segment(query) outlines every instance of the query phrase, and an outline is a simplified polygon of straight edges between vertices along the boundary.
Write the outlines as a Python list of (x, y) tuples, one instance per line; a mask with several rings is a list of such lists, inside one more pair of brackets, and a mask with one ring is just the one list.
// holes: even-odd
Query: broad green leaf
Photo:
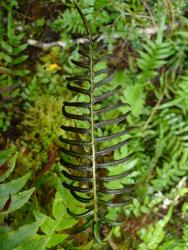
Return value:
[(37, 220), (35, 221), (39, 221), (39, 220), (44, 222), (44, 221), (49, 217), (44, 214), (38, 211), (33, 211), (35, 219)]
[(52, 238), (48, 241), (47, 248), (51, 248), (56, 246), (64, 241), (68, 236), (67, 234), (54, 234), (50, 237)]
[(56, 192), (56, 193), (53, 205), (53, 217), (54, 215), (55, 219), (58, 219), (62, 217), (63, 216), (61, 215), (66, 213), (66, 208), (64, 202), (63, 204), (64, 200), (62, 196), (59, 192)]
[(41, 228), (42, 231), (47, 234), (45, 239), (46, 239), (43, 243), (41, 250), (46, 248), (47, 247), (55, 246), (56, 245), (63, 241), (68, 236), (65, 234), (57, 234), (59, 223), (62, 222), (63, 219), (61, 218), (58, 219), (60, 220), (55, 220), (49, 217), (48, 217), (42, 225)]
[(32, 188), (32, 189), (16, 194), (12, 195), (11, 198), (11, 203), (10, 208), (6, 211), (0, 213), (4, 214), (8, 214), (18, 209), (24, 205), (29, 199), (33, 193), (35, 189), (36, 188)]
[(12, 62), (12, 57), (2, 52), (0, 52), (0, 60), (2, 60), (9, 64)]
[(0, 166), (4, 164), (5, 162), (9, 160), (9, 158), (14, 151), (14, 148), (8, 148), (8, 149), (1, 151), (0, 152)]
[(39, 236), (37, 235), (35, 236), (31, 239), (30, 239), (19, 246), (19, 247), (13, 249), (16, 250), (41, 250), (42, 248), (42, 247), (46, 241), (46, 237), (44, 236)]
[[(0, 175), (0, 182), (4, 181), (12, 172), (14, 170), (16, 161), (18, 154), (17, 152), (10, 160), (8, 158), (7, 161), (8, 160), (7, 164), (8, 168), (6, 172), (4, 174)], [(0, 156), (0, 163), (1, 163), (0, 165), (2, 165), (2, 163), (4, 164), (6, 162), (6, 159), (2, 157), (3, 153), (1, 153)], [(8, 157), (12, 156), (10, 155), (12, 154), (8, 154)], [(6, 154), (5, 152), (4, 157)], [(9, 151), (8, 151), (9, 153), (11, 152)]]
[(34, 213), (35, 217), (37, 220), (41, 220), (41, 218), (44, 218), (44, 222), (42, 223), (41, 228), (42, 232), (46, 234), (46, 239), (43, 244), (41, 248), (41, 250), (50, 247), (52, 247), (62, 242), (67, 236), (68, 235), (64, 234), (58, 232), (69, 228), (70, 228), (75, 225), (77, 221), (68, 215), (67, 212), (64, 201), (60, 192), (58, 190), (56, 193), (54, 202), (53, 207), (53, 214), (54, 218), (45, 215), (37, 211)]
[(141, 84), (136, 84), (131, 86), (126, 87), (128, 88), (124, 91), (124, 95), (126, 102), (128, 102), (130, 104), (132, 112), (134, 116), (138, 116), (142, 113), (145, 101), (145, 97), (143, 91), (143, 85)]
[(25, 69), (22, 69), (18, 70), (14, 70), (14, 75), (17, 76), (23, 77), (24, 76), (30, 73), (29, 72), (29, 71)]
[(24, 38), (25, 34), (23, 33), (21, 33), (17, 35), (16, 34), (15, 38), (17, 42), (18, 42)]
[(37, 235), (28, 240), (20, 245), (19, 247), (13, 249), (16, 250), (45, 250), (47, 248), (51, 249), (52, 248), (58, 245), (64, 241), (68, 236), (69, 235), (63, 234), (56, 234), (52, 235), (51, 239), (49, 242), (48, 236), (42, 235)]
[(23, 242), (28, 239), (32, 236), (37, 232), (41, 222), (35, 222), (30, 224), (29, 224), (21, 227), (16, 230), (8, 232), (9, 233), (0, 234), (0, 249), (3, 250), (12, 250), (16, 247), (17, 247)]
[(0, 44), (2, 48), (8, 52), (10, 55), (12, 52), (12, 47), (6, 42), (5, 41), (1, 41), (1, 44)]
[[(65, 230), (73, 227), (78, 221), (74, 219), (68, 215), (66, 215), (63, 219), (62, 217), (62, 221), (61, 219), (58, 224), (56, 230), (57, 228), (57, 231), (61, 230)], [(79, 208), (78, 212), (78, 214), (80, 210)]]
[(52, 234), (50, 233), (54, 231), (57, 225), (56, 224), (57, 222), (53, 219), (51, 217), (47, 217), (45, 221), (42, 225), (41, 228), (42, 232), (43, 232), (48, 235)]
[(10, 195), (8, 194), (14, 194), (20, 191), (25, 185), (30, 176), (30, 174), (26, 174), (26, 175), (15, 180), (8, 182), (4, 184), (0, 184), (0, 200), (5, 197), (8, 196)]
[(22, 45), (15, 47), (17, 48), (13, 48), (13, 53), (12, 51), (13, 55), (17, 55), (21, 52), (25, 50), (28, 46), (28, 44), (20, 44)]
[(180, 31), (178, 32), (176, 33), (184, 38), (188, 38), (188, 32), (186, 31)]
[(7, 196), (9, 197), (4, 197), (0, 199), (0, 216), (2, 216), (5, 211), (3, 210), (5, 210), (5, 206), (6, 206), (8, 202), (10, 205), (11, 201), (11, 197)]
[(24, 62), (28, 57), (27, 55), (22, 55), (24, 56), (21, 56), (17, 58), (12, 60), (12, 64), (15, 65), (19, 64)]

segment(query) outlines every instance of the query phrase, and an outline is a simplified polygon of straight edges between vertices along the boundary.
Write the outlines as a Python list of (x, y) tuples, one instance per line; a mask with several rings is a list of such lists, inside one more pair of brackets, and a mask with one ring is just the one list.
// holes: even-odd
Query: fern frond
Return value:
[(188, 128), (187, 123), (184, 117), (179, 113), (177, 109), (166, 109), (161, 111), (159, 120), (161, 121), (160, 131), (163, 135), (162, 141), (164, 150), (163, 155), (163, 159), (161, 159), (160, 164), (157, 168), (157, 178), (152, 181), (153, 185), (154, 185), (154, 189), (159, 191), (166, 190), (172, 186), (180, 180), (182, 176), (186, 175), (188, 171), (187, 160), (188, 162), (188, 151), (187, 134)]
[(188, 108), (188, 103), (187, 99), (188, 91), (188, 71), (186, 71), (180, 78), (180, 80), (177, 85), (177, 87), (174, 91), (174, 93), (176, 97), (175, 99), (177, 103), (177, 106), (181, 108), (184, 112), (185, 113), (187, 112)]
[(152, 78), (156, 76), (157, 74), (157, 70), (167, 63), (167, 58), (173, 54), (173, 48), (170, 42), (158, 42), (156, 41), (154, 42), (150, 40), (147, 40), (147, 42), (144, 46), (143, 44), (144, 51), (138, 51), (139, 55), (140, 53), (140, 58), (137, 60), (139, 68), (143, 71), (144, 76), (147, 78)]
[[(66, 133), (70, 133), (70, 137), (61, 136), (60, 139), (63, 144), (61, 151), (63, 156), (61, 162), (67, 170), (62, 171), (69, 181), (63, 183), (64, 187), (69, 189), (75, 199), (86, 204), (86, 210), (79, 214), (74, 213), (68, 209), (68, 213), (75, 218), (84, 218), (85, 222), (82, 227), (75, 229), (78, 233), (93, 225), (96, 237), (96, 229), (102, 223), (116, 225), (120, 222), (109, 220), (106, 216), (108, 209), (123, 206), (129, 203), (131, 199), (122, 200), (121, 194), (128, 194), (133, 190), (133, 185), (125, 185), (120, 188), (108, 188), (106, 184), (115, 180), (120, 180), (128, 175), (133, 171), (129, 169), (112, 176), (108, 176), (108, 169), (125, 163), (132, 158), (133, 153), (128, 154), (124, 158), (113, 160), (113, 153), (121, 148), (130, 142), (130, 137), (122, 138), (125, 135), (133, 128), (127, 128), (109, 135), (99, 135), (99, 131), (103, 131), (105, 127), (119, 124), (125, 122), (130, 112), (130, 110), (111, 119), (105, 119), (106, 114), (114, 110), (118, 114), (118, 109), (123, 106), (130, 106), (126, 103), (112, 103), (106, 107), (106, 99), (110, 103), (110, 98), (122, 90), (121, 86), (108, 90), (107, 84), (113, 79), (113, 72), (107, 68), (97, 70), (98, 63), (106, 59), (110, 55), (104, 56), (99, 55), (104, 51), (105, 47), (98, 38), (93, 36), (89, 25), (84, 15), (76, 3), (74, 3), (84, 23), (87, 33), (87, 43), (83, 44), (79, 52), (84, 59), (79, 62), (73, 60), (72, 63), (84, 70), (83, 74), (68, 78), (68, 89), (83, 96), (84, 102), (64, 102), (63, 113), (65, 117), (73, 121), (71, 126), (63, 125), (61, 127)], [(102, 144), (107, 141), (109, 142), (107, 147)], [(115, 143), (112, 142), (115, 138)]]

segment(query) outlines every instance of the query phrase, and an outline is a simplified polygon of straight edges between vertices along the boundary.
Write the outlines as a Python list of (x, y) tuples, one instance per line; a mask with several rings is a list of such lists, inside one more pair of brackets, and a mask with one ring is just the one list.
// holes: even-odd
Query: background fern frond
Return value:
[(137, 60), (139, 68), (142, 70), (146, 78), (154, 78), (157, 74), (157, 70), (161, 68), (163, 66), (168, 62), (167, 60), (173, 53), (173, 47), (171, 43), (169, 42), (164, 42), (160, 43), (147, 40), (147, 41), (146, 45), (142, 46), (144, 47), (144, 51), (138, 51), (139, 55), (140, 53), (140, 58)]
[(160, 190), (167, 189), (172, 186), (179, 181), (181, 177), (187, 174), (188, 168), (187, 161), (188, 163), (188, 153), (187, 134), (188, 128), (187, 123), (184, 117), (179, 113), (177, 109), (169, 109), (165, 110), (162, 110), (160, 114), (160, 119), (162, 123), (160, 127), (161, 132), (163, 135), (162, 139), (163, 143), (163, 158), (161, 158), (158, 164), (157, 170), (157, 178), (153, 180), (153, 184), (156, 190)]

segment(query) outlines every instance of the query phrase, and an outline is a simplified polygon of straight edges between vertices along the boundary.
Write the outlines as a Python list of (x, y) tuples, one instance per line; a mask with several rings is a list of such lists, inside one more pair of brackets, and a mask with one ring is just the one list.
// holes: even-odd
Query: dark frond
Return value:
[[(83, 58), (79, 61), (72, 60), (72, 63), (83, 69), (84, 74), (75, 76), (68, 77), (68, 89), (79, 94), (90, 97), (88, 102), (65, 102), (62, 110), (64, 117), (70, 120), (71, 126), (62, 124), (61, 128), (66, 132), (68, 132), (66, 136), (60, 136), (60, 140), (62, 144), (61, 150), (62, 154), (61, 164), (65, 167), (63, 173), (67, 181), (62, 184), (69, 190), (74, 198), (85, 205), (85, 211), (79, 214), (74, 213), (68, 209), (68, 214), (77, 219), (86, 219), (85, 223), (79, 228), (74, 229), (78, 233), (93, 225), (97, 225), (100, 221), (113, 225), (118, 225), (122, 223), (106, 219), (106, 213), (110, 208), (121, 207), (129, 204), (132, 200), (121, 196), (124, 194), (131, 193), (135, 186), (132, 185), (126, 185), (116, 189), (107, 187), (111, 182), (121, 180), (132, 173), (133, 169), (124, 169), (123, 166), (121, 171), (115, 175), (109, 174), (109, 170), (120, 165), (124, 166), (126, 162), (130, 160), (134, 154), (130, 153), (122, 158), (114, 160), (113, 157), (114, 152), (121, 149), (131, 141), (127, 134), (136, 127), (126, 127), (127, 116), (132, 112), (128, 110), (123, 115), (118, 109), (124, 107), (129, 108), (128, 103), (112, 102), (109, 106), (109, 101), (114, 95), (118, 95), (122, 90), (122, 86), (118, 86), (114, 88), (110, 87), (109, 83), (113, 78), (114, 73), (111, 69), (107, 68), (95, 70), (96, 65), (100, 62), (110, 58), (111, 55), (101, 55), (101, 52), (105, 50), (106, 46), (103, 42), (92, 35), (90, 28), (86, 19), (79, 7), (75, 5), (80, 14), (86, 28), (88, 42), (81, 44), (79, 52)], [(102, 129), (106, 126), (113, 128), (120, 125), (126, 128), (108, 135), (98, 136), (98, 128)], [(109, 119), (105, 118), (106, 113), (112, 112), (118, 114)], [(110, 144), (105, 147), (107, 140)], [(84, 83), (90, 87), (86, 88)], [(125, 139), (121, 137), (126, 135)], [(115, 138), (116, 142), (112, 143)]]

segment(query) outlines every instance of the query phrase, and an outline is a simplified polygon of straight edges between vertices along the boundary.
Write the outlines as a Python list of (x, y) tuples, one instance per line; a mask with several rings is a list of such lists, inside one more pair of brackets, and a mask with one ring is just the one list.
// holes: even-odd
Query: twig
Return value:
[(48, 49), (55, 46), (59, 46), (63, 48), (65, 48), (67, 44), (64, 42), (60, 41), (56, 41), (48, 43), (45, 43), (41, 41), (39, 41), (32, 39), (28, 39), (27, 41), (28, 45), (35, 47), (36, 47), (44, 49)]
[[(62, 41), (54, 41), (49, 43), (41, 42), (43, 41), (38, 41), (34, 39), (28, 39), (27, 42), (27, 44), (31, 46), (40, 48), (45, 49), (49, 49), (55, 46), (59, 46), (64, 49), (67, 47), (67, 43)], [(147, 27), (143, 29), (140, 29), (140, 33), (144, 34), (145, 35), (150, 36), (156, 34), (158, 32), (159, 28), (158, 26), (150, 26), (152, 27)], [(79, 38), (75, 40), (77, 44), (83, 43), (87, 40), (84, 38)], [(114, 33), (113, 36), (114, 40), (115, 39), (121, 38), (119, 36), (119, 34)], [(170, 27), (166, 25), (164, 28), (166, 30)], [(105, 37), (103, 36), (99, 37), (102, 39)]]

